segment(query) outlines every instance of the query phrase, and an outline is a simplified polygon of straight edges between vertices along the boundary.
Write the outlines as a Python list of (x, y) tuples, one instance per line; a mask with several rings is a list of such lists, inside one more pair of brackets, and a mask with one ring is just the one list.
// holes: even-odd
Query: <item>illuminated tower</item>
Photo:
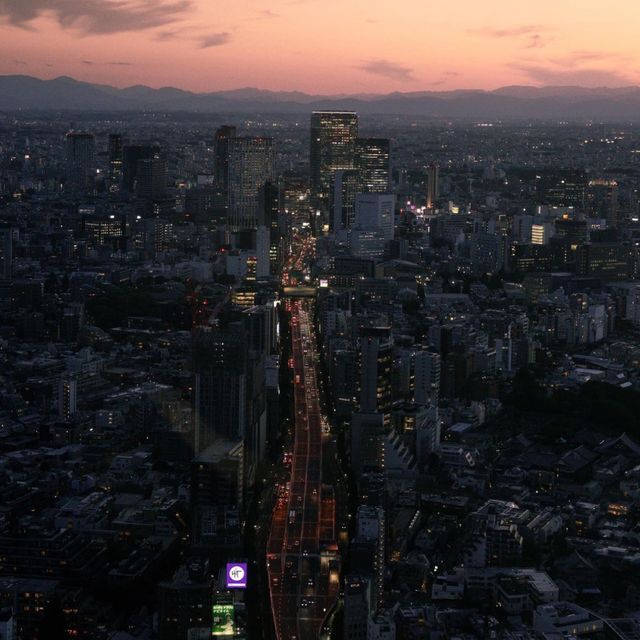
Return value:
[(109, 162), (108, 175), (109, 179), (113, 186), (117, 187), (119, 184), (122, 177), (122, 163), (123, 157), (122, 136), (119, 134), (110, 134), (108, 140), (108, 158)]
[(328, 216), (330, 208), (330, 193), (336, 171), (355, 168), (355, 157), (358, 126), (358, 120), (356, 112), (343, 112), (323, 111), (313, 113), (311, 117), (310, 156), (310, 173), (311, 203), (315, 210), (321, 212), (324, 222), (328, 222)]
[(439, 196), (439, 168), (437, 164), (433, 163), (427, 167), (427, 183), (426, 206), (427, 209), (433, 209), (436, 201)]
[(390, 140), (381, 138), (358, 138), (356, 142), (356, 156), (355, 163), (359, 173), (360, 187), (360, 193), (388, 193), (390, 189)]
[(393, 345), (389, 327), (363, 327), (361, 331), (360, 346), (360, 408), (362, 412), (383, 414), (385, 423), (389, 423), (392, 398)]
[(273, 180), (274, 172), (274, 160), (272, 139), (265, 137), (234, 137), (227, 140), (228, 158), (227, 183), (228, 187), (228, 226), (233, 230), (252, 228), (257, 227), (260, 210), (260, 195), (266, 182)]
[(224, 125), (216, 129), (214, 141), (214, 172), (216, 185), (226, 190), (228, 165), (228, 140), (236, 137), (236, 126)]

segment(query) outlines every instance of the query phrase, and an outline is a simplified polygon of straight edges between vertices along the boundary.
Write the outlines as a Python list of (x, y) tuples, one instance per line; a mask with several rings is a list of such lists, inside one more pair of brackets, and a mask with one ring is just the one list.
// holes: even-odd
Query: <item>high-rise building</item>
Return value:
[(228, 140), (236, 137), (236, 127), (229, 125), (223, 125), (216, 130), (214, 140), (214, 173), (216, 185), (226, 191), (227, 184), (228, 164)]
[(260, 210), (260, 193), (266, 182), (274, 180), (274, 160), (272, 139), (265, 137), (234, 137), (227, 140), (228, 158), (228, 227), (233, 230), (252, 228), (257, 227)]
[(109, 160), (108, 175), (109, 179), (112, 184), (112, 187), (117, 187), (122, 179), (123, 149), (121, 134), (114, 133), (116, 134), (110, 134), (108, 140), (108, 162)]
[(330, 208), (330, 194), (336, 171), (355, 168), (355, 161), (356, 143), (358, 128), (358, 118), (355, 112), (322, 111), (313, 113), (311, 117), (310, 156), (310, 174), (311, 204), (313, 208), (324, 216), (324, 223), (328, 222), (328, 216)]
[(367, 231), (377, 229), (382, 232), (385, 241), (391, 241), (394, 237), (394, 228), (395, 196), (392, 194), (368, 193), (366, 194), (357, 194), (355, 205), (355, 224), (356, 228)]
[(80, 191), (89, 191), (93, 189), (95, 174), (95, 138), (91, 133), (71, 132), (66, 135), (66, 149), (67, 183), (71, 190)]
[(76, 413), (77, 409), (77, 397), (78, 385), (77, 380), (73, 377), (67, 376), (60, 379), (58, 386), (58, 413), (60, 417), (68, 421), (72, 415)]
[(246, 333), (241, 323), (236, 322), (220, 328), (200, 328), (193, 337), (192, 362), (194, 377), (194, 392), (195, 446), (196, 452), (203, 451), (219, 437), (234, 440), (243, 438), (245, 434), (247, 367)]
[(359, 174), (360, 188), (360, 193), (388, 193), (390, 189), (390, 139), (378, 138), (357, 138), (356, 146), (355, 164)]
[(159, 606), (158, 611), (158, 640), (171, 640), (189, 637), (189, 629), (211, 629), (211, 590), (209, 565), (208, 561), (195, 558), (179, 568), (171, 581), (163, 582), (158, 585)]
[(0, 279), (5, 280), (10, 280), (12, 276), (13, 244), (13, 230), (11, 226), (7, 224), (0, 224)]
[(373, 558), (371, 599), (372, 599), (372, 609), (382, 602), (384, 591), (385, 547), (386, 530), (384, 509), (371, 506), (359, 505), (356, 516), (356, 539), (373, 543), (375, 549)]
[(554, 225), (550, 222), (540, 222), (542, 223), (533, 224), (531, 228), (531, 243), (535, 245), (547, 245), (554, 234)]
[(437, 405), (439, 398), (441, 368), (440, 355), (433, 351), (426, 349), (416, 350), (413, 356), (414, 402), (425, 405), (432, 404)]
[(336, 171), (332, 192), (332, 211), (331, 215), (332, 227), (334, 233), (343, 229), (351, 229), (355, 224), (355, 211), (356, 197), (360, 190), (359, 171), (355, 170), (340, 170)]
[(140, 160), (150, 159), (161, 153), (160, 146), (153, 144), (136, 144), (124, 146), (122, 151), (123, 161), (122, 159), (123, 188), (130, 193), (135, 193), (136, 187), (137, 173)]
[(152, 202), (156, 202), (162, 199), (166, 196), (167, 182), (167, 167), (165, 159), (157, 152), (151, 157), (138, 160), (136, 171), (136, 197)]
[(633, 266), (633, 249), (627, 244), (612, 242), (604, 242), (602, 243), (590, 243), (579, 245), (576, 252), (576, 271), (578, 275), (598, 278), (603, 282), (610, 282), (628, 279), (631, 275)]
[[(282, 190), (276, 182), (266, 182), (260, 194), (260, 200), (258, 222), (260, 226), (264, 226), (268, 230), (269, 238), (269, 272), (273, 274), (277, 273), (284, 252), (284, 248), (282, 244), (283, 234), (281, 230)], [(258, 239), (256, 236), (256, 249), (259, 254)]]
[(434, 209), (436, 201), (439, 196), (439, 166), (434, 163), (427, 166), (427, 182), (426, 205), (426, 209)]
[(367, 623), (370, 612), (370, 581), (366, 578), (356, 575), (352, 575), (345, 578), (344, 599), (344, 640), (366, 640), (367, 636)]
[(616, 228), (618, 225), (618, 184), (616, 180), (595, 179), (588, 182), (587, 197), (587, 202), (589, 211), (593, 216), (605, 218), (607, 222), (607, 228)]
[(360, 410), (369, 413), (381, 413), (385, 415), (385, 423), (389, 418), (392, 400), (393, 346), (389, 327), (364, 327), (361, 329), (360, 346)]

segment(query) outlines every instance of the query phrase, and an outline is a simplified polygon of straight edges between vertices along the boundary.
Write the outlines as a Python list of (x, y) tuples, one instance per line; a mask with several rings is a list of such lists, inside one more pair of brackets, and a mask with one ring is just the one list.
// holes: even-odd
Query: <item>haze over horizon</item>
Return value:
[(490, 89), (511, 85), (565, 85), (621, 87), (640, 83), (635, 27), (640, 19), (640, 6), (616, 0), (606, 5), (590, 0), (559, 3), (543, 0), (535, 5), (507, 6), (500, 0), (489, 0), (480, 6), (470, 0), (461, 0), (454, 9), (444, 3), (428, 6), (419, 0), (407, 0), (401, 7), (382, 2), (325, 0), (325, 10), (318, 11), (318, 0), (276, 0), (268, 6), (254, 0), (234, 5), (198, 0), (86, 0), (28, 1), (0, 0), (0, 74), (26, 74), (46, 79), (66, 75), (82, 80), (124, 87), (141, 83), (153, 87), (171, 86), (198, 92), (227, 90), (249, 87), (278, 91), (301, 91), (313, 94), (351, 94), (463, 89)]

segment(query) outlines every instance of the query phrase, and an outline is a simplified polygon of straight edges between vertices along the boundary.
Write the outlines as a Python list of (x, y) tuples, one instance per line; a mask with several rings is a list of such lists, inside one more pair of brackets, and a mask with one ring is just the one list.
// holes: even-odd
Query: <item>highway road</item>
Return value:
[(340, 562), (336, 540), (335, 496), (332, 487), (322, 484), (322, 465), (323, 443), (328, 436), (327, 424), (321, 412), (317, 373), (316, 343), (312, 322), (314, 301), (309, 300), (288, 301), (291, 314), (292, 365), (294, 380), (294, 397), (295, 429), (293, 450), (290, 456), (291, 471), (289, 481), (277, 487), (278, 496), (273, 514), (267, 549), (267, 563), (272, 613), (277, 636), (281, 640), (309, 640), (320, 637), (328, 616), (339, 596)]

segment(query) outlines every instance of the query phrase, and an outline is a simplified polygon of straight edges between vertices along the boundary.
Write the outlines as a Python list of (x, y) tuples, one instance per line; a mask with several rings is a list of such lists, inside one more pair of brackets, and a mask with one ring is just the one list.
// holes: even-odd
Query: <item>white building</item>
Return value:
[(395, 196), (390, 194), (366, 193), (366, 194), (357, 194), (355, 206), (355, 226), (362, 230), (379, 229), (382, 231), (385, 241), (393, 240), (394, 236), (394, 226)]

